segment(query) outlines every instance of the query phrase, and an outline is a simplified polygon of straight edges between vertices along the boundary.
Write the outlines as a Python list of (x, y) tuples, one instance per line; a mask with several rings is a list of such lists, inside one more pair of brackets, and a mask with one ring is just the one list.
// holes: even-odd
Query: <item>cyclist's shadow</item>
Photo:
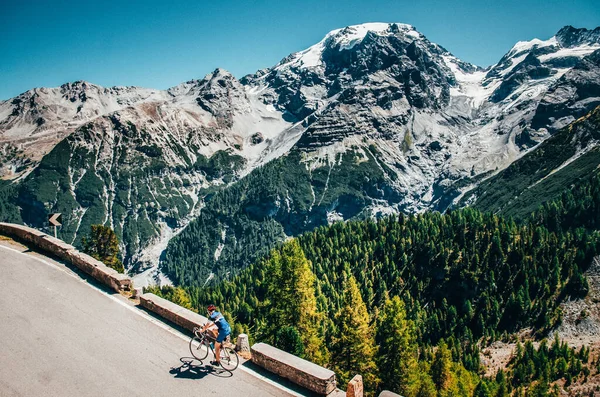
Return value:
[(220, 368), (215, 367), (209, 364), (203, 364), (203, 362), (191, 357), (181, 357), (179, 362), (183, 363), (178, 367), (172, 367), (169, 372), (174, 375), (175, 378), (194, 379), (201, 379), (210, 374), (210, 375), (224, 378), (232, 376), (232, 373)]

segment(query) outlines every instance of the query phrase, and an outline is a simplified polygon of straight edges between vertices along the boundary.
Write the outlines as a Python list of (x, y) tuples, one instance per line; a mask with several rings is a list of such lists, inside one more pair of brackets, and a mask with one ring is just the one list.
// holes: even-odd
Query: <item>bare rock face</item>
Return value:
[(30, 171), (34, 165), (60, 141), (84, 124), (100, 116), (138, 104), (154, 101), (159, 101), (166, 98), (166, 93), (159, 90), (145, 89), (134, 87), (120, 87), (106, 88), (82, 81), (67, 83), (57, 88), (35, 88), (7, 101), (0, 103), (0, 149), (9, 146), (15, 148), (21, 154), (17, 157), (0, 156), (0, 177), (12, 179)]
[(600, 300), (600, 256), (593, 259), (592, 264), (585, 274), (589, 284), (589, 293), (584, 299), (576, 300), (570, 300), (560, 305), (563, 311), (563, 321), (556, 331), (559, 335), (561, 339), (564, 339), (577, 346), (586, 345), (595, 340), (600, 332), (600, 309), (597, 304)]
[(254, 146), (255, 145), (262, 143), (264, 141), (264, 137), (262, 133), (258, 132), (251, 136), (251, 142)]
[(577, 47), (583, 45), (592, 45), (600, 43), (600, 27), (590, 30), (583, 28), (579, 29), (569, 25), (564, 27), (556, 34), (556, 38), (562, 47), (569, 48)]
[(600, 104), (600, 49), (580, 60), (556, 82), (551, 86), (537, 108), (532, 124), (533, 129), (544, 128), (555, 131), (581, 117)]

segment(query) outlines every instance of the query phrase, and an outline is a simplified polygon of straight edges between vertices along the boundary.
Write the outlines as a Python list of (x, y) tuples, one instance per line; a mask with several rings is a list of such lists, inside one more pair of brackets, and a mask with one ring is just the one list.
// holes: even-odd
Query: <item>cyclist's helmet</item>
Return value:
[(215, 305), (211, 304), (207, 307), (208, 312), (209, 311), (213, 311), (217, 309), (216, 308)]

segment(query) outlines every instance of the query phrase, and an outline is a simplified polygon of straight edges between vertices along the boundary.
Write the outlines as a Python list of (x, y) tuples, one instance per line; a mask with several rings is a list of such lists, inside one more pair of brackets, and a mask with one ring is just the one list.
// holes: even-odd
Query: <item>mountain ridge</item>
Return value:
[[(313, 46), (284, 58), (277, 65), (237, 79), (223, 68), (163, 91), (125, 87), (108, 89), (83, 82), (67, 84), (58, 89), (36, 89), (20, 99), (0, 103), (0, 158), (2, 174), (13, 180), (19, 193), (16, 206), (30, 224), (42, 224), (45, 212), (65, 212), (64, 237), (75, 242), (90, 223), (106, 223), (116, 228), (126, 250), (126, 264), (157, 262), (167, 242), (184, 229), (219, 191), (279, 158), (284, 167), (295, 166), (285, 156), (294, 152), (295, 165), (307, 171), (299, 174), (307, 195), (291, 193), (292, 183), (276, 193), (265, 191), (267, 214), (279, 213), (282, 229), (299, 231), (338, 219), (381, 213), (444, 210), (455, 198), (488, 174), (500, 171), (561, 128), (592, 109), (600, 95), (596, 80), (600, 69), (596, 60), (600, 45), (593, 31), (565, 29), (560, 39), (572, 47), (562, 47), (556, 38), (517, 43), (496, 65), (483, 69), (462, 61), (406, 24), (365, 24), (334, 30)], [(354, 187), (343, 188), (355, 173), (361, 177)], [(296, 207), (290, 197), (300, 197), (303, 204)], [(209, 242), (211, 253), (223, 242)], [(219, 234), (234, 227), (223, 222)], [(153, 259), (139, 259), (151, 250)], [(262, 213), (250, 204), (252, 214)], [(69, 177), (55, 173), (58, 168)]]

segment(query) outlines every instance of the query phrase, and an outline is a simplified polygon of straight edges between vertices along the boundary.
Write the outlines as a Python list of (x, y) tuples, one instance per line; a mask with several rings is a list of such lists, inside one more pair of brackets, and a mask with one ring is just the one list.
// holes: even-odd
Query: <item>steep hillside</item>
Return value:
[(0, 176), (4, 179), (13, 179), (29, 171), (60, 141), (82, 125), (100, 116), (138, 104), (163, 100), (168, 97), (167, 93), (157, 90), (129, 87), (104, 88), (84, 81), (79, 81), (72, 83), (67, 83), (57, 88), (38, 88), (30, 90), (10, 100), (0, 102)]
[(201, 286), (217, 276), (217, 280), (235, 273), (266, 253), (276, 242), (337, 220), (382, 215), (371, 205), (387, 200), (394, 193), (390, 186), (390, 179), (383, 168), (378, 167), (377, 158), (369, 151), (358, 150), (340, 154), (334, 163), (309, 168), (303, 163), (304, 153), (294, 149), (288, 154), (263, 166), (233, 185), (212, 195), (198, 216), (183, 232), (170, 242), (161, 260), (163, 269), (177, 284)]
[[(97, 107), (98, 116), (71, 132), (63, 139), (31, 169), (24, 166), (20, 179), (10, 184), (4, 182), (2, 190), (8, 203), (2, 210), (4, 219), (20, 220), (35, 227), (44, 227), (48, 213), (63, 212), (64, 225), (60, 228), (60, 237), (77, 245), (91, 224), (100, 223), (113, 227), (121, 239), (125, 265), (135, 271), (151, 266), (155, 272), (158, 259), (168, 240), (196, 216), (203, 204), (203, 197), (235, 180), (262, 160), (260, 155), (274, 149), (273, 136), (290, 126), (281, 113), (249, 96), (234, 77), (222, 70), (217, 70), (204, 79), (185, 83), (149, 100), (101, 115), (106, 109)], [(95, 104), (90, 98), (92, 94), (113, 92), (83, 83), (76, 86), (83, 90), (79, 98), (85, 98), (82, 110)], [(18, 170), (16, 164), (24, 158), (17, 152), (10, 152), (15, 156), (6, 159), (9, 169)], [(43, 148), (35, 136), (46, 136), (46, 132), (32, 132), (33, 148)], [(35, 109), (28, 109), (25, 116), (40, 107), (36, 101)], [(28, 118), (24, 116), (18, 125), (25, 124)], [(137, 283), (143, 285), (146, 281), (140, 277)], [(280, 142), (277, 147), (285, 147), (286, 142)], [(69, 114), (65, 111), (60, 113), (64, 118)], [(35, 164), (32, 156), (27, 164)], [(10, 136), (10, 128), (3, 136)], [(55, 126), (64, 120), (57, 119)]]
[(593, 111), (560, 131), (498, 174), (484, 181), (475, 189), (465, 194), (458, 206), (469, 204), (484, 211), (491, 211), (520, 218), (524, 218), (545, 202), (558, 196), (566, 189), (597, 172), (600, 165), (600, 106)]

